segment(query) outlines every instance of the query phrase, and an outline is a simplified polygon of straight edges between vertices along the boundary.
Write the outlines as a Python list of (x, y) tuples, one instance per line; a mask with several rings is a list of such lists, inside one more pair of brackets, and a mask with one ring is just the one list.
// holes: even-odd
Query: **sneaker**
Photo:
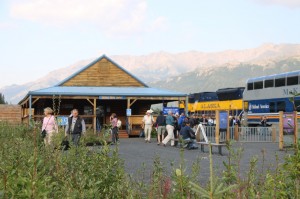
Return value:
[(148, 143), (151, 143), (151, 141), (148, 141)]
[(149, 142), (147, 141), (149, 140), (145, 140), (145, 143)]
[(160, 145), (160, 142), (158, 142), (157, 145)]

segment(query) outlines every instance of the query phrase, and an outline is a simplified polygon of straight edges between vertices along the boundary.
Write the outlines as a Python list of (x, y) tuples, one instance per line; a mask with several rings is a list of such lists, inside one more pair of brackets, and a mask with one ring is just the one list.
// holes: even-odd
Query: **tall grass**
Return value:
[[(228, 148), (229, 152), (228, 159), (224, 164), (225, 169), (220, 175), (216, 175), (213, 166), (213, 159), (210, 152), (210, 176), (208, 182), (200, 182), (201, 159), (196, 159), (191, 169), (186, 167), (183, 149), (180, 153), (180, 160), (179, 164), (165, 165), (159, 156), (154, 157), (151, 172), (146, 172), (149, 165), (144, 165), (134, 175), (129, 175), (125, 172), (123, 160), (119, 156), (118, 147), (110, 148), (103, 139), (101, 147), (86, 147), (82, 144), (79, 148), (73, 147), (67, 151), (60, 150), (60, 143), (64, 136), (63, 131), (55, 136), (52, 146), (44, 146), (38, 128), (34, 127), (30, 128), (23, 126), (12, 126), (1, 123), (0, 130), (0, 198), (151, 198), (155, 199), (178, 198), (299, 198), (300, 170), (300, 157), (299, 148), (295, 148), (295, 153), (286, 157), (284, 164), (277, 162), (272, 169), (265, 168), (264, 164), (258, 168), (257, 159), (264, 159), (264, 152), (260, 155), (250, 158), (248, 173), (241, 174), (240, 163), (244, 150), (233, 148), (229, 143)], [(192, 170), (187, 172), (187, 168)]]

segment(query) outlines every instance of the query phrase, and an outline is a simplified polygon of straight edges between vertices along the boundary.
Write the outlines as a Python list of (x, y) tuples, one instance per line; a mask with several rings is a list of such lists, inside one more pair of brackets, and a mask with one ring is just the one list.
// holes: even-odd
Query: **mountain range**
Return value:
[[(214, 91), (220, 88), (245, 86), (245, 83), (248, 78), (296, 70), (300, 70), (300, 44), (265, 44), (257, 48), (241, 50), (228, 50), (220, 52), (203, 52), (193, 51), (178, 53), (158, 52), (140, 56), (124, 55), (118, 55), (108, 56), (117, 63), (130, 72), (149, 85), (154, 87), (174, 90), (186, 93), (190, 93), (208, 91)], [(0, 93), (4, 94), (7, 101), (13, 103), (17, 103), (31, 90), (35, 90), (52, 86), (80, 69), (91, 62), (96, 58), (79, 61), (69, 66), (51, 72), (45, 76), (22, 85), (10, 85), (0, 88)]]

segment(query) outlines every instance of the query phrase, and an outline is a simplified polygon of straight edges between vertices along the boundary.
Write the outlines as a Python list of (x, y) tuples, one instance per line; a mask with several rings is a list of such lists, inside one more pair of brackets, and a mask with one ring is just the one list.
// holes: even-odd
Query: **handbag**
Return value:
[(45, 138), (47, 133), (46, 130), (45, 130), (48, 124), (50, 119), (51, 119), (52, 116), (49, 118), (44, 130), (42, 130), (41, 135), (42, 138), (44, 139)]
[(42, 130), (41, 135), (42, 138), (45, 138), (46, 136), (46, 130), (44, 130), (46, 129)]

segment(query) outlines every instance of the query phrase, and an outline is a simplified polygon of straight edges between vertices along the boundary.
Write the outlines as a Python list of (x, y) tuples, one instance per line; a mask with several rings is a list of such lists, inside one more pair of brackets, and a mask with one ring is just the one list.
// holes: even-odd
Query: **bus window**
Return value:
[(300, 110), (300, 100), (295, 100), (294, 104), (295, 103), (296, 110), (299, 112)]
[(265, 83), (264, 88), (267, 88), (274, 87), (274, 79), (269, 79), (271, 80), (265, 80)]
[(285, 101), (278, 101), (277, 104), (277, 112), (280, 111), (285, 111), (285, 107), (286, 107)]
[(292, 77), (287, 77), (287, 84), (288, 86), (293, 85), (298, 85), (299, 80), (298, 76), (290, 76)]
[(247, 85), (247, 90), (253, 90), (253, 82), (249, 83)]
[(257, 89), (262, 89), (263, 87), (263, 81), (257, 81), (259, 82), (254, 82), (254, 87), (255, 91)]
[(269, 105), (270, 113), (274, 113), (275, 111), (275, 102), (270, 102)]
[(280, 87), (285, 86), (285, 77), (281, 78), (275, 79), (275, 87)]

